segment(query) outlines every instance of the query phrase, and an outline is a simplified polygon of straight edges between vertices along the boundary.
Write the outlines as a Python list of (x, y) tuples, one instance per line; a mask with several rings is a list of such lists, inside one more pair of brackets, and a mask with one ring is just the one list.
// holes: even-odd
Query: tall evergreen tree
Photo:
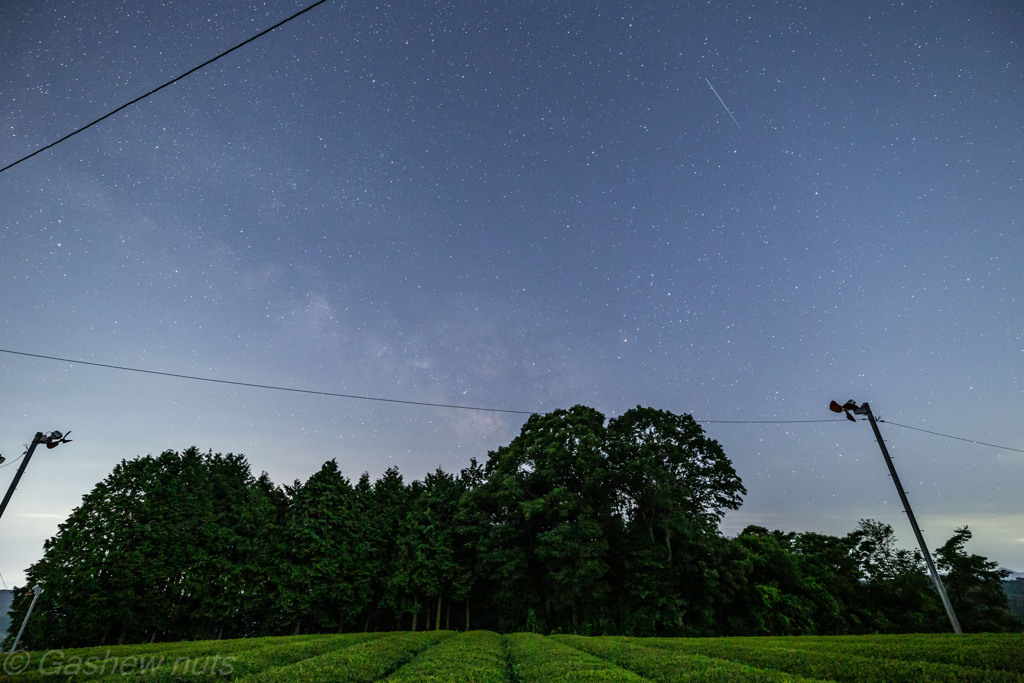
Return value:
[(406, 517), (411, 499), (416, 492), (406, 485), (397, 468), (391, 467), (374, 484), (367, 530), (370, 544), (376, 553), (373, 592), (375, 596), (375, 608), (371, 616), (372, 628), (379, 630), (398, 630), (411, 628), (412, 616), (421, 610), (412, 591), (409, 547), (403, 540), (406, 528)]
[(480, 602), (476, 589), (478, 583), (483, 583), (482, 545), (490, 524), (488, 515), (481, 503), (480, 497), (484, 490), (485, 473), (482, 466), (472, 457), (470, 466), (461, 470), (458, 479), (459, 499), (454, 522), (453, 557), (455, 572), (452, 589), (452, 600), (463, 603), (463, 617), (458, 623), (466, 630), (470, 630), (472, 625), (471, 617), (474, 602)]
[(356, 619), (365, 607), (355, 587), (355, 561), (359, 538), (359, 508), (354, 491), (349, 482), (340, 472), (335, 461), (330, 460), (304, 484), (297, 483), (288, 489), (290, 499), (282, 536), (281, 552), (284, 557), (280, 608), (291, 625), (292, 633), (298, 633), (304, 628), (318, 632), (342, 631)]
[(456, 560), (457, 542), (457, 518), (462, 492), (461, 481), (437, 468), (435, 472), (427, 474), (423, 481), (423, 488), (410, 513), (410, 526), (417, 535), (417, 563), (418, 571), (415, 578), (416, 589), (431, 601), (433, 622), (424, 626), (441, 629), (446, 602), (452, 599), (459, 576)]

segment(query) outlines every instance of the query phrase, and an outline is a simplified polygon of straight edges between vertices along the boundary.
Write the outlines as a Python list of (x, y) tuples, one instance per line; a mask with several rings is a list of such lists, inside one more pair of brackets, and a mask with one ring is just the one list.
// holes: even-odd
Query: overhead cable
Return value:
[[(539, 410), (525, 410), (472, 406), (370, 396), (298, 388), (222, 379), (167, 372), (45, 355), (0, 348), (0, 352), (14, 355), (103, 368), (213, 383), (350, 399), (453, 409), (525, 415), (541, 414)], [(702, 424), (761, 424), (768, 425), (846, 422), (843, 418), (828, 419), (768, 420), (696, 420)], [(950, 435), (879, 419), (879, 421), (896, 426), (957, 440), (1005, 450), (1024, 453), (1024, 449), (1019, 449)]]
[(274, 30), (327, 1), (328, 0), (318, 0), (312, 4), (230, 48), (210, 59), (142, 95), (120, 106), (104, 115), (64, 136), (1, 168), (0, 174), (42, 152), (47, 150), (82, 132), (121, 111), (198, 71), (236, 50)]
[(1024, 453), (1024, 449), (1014, 448), (950, 435), (920, 428), (901, 424), (879, 418), (877, 422), (883, 422), (887, 424), (951, 439), (962, 441), (966, 442), (1020, 453)]
[(361, 400), (445, 408), (531, 415), (534, 411), (480, 407), (368, 396), (279, 386), (196, 376), (79, 360), (42, 355), (4, 349), (0, 349), (0, 352), (17, 355), (118, 370), (171, 377), (182, 379), (256, 388)]
[(24, 453), (20, 456), (14, 460), (1, 465), (0, 464), (0, 468), (5, 468), (13, 465), (19, 461), (24, 457)]
[[(0, 349), (2, 353), (89, 366), (198, 381), (298, 393), (350, 399), (466, 410), (526, 415), (541, 414), (539, 410), (534, 411), (450, 404), (360, 395), (298, 388), (222, 379), (167, 372), (103, 363), (65, 358), (5, 349)], [(700, 420), (704, 424), (778, 424), (832, 422), (844, 422), (839, 419), (814, 419), (812, 420)]]

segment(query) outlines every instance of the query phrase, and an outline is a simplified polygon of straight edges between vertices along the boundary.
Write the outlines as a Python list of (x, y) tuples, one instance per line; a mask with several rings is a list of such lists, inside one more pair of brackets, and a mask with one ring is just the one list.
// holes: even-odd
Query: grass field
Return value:
[(24, 682), (40, 680), (141, 681), (388, 681), (401, 682), (456, 681), (488, 683), (524, 683), (530, 681), (922, 681), (1024, 681), (1024, 634), (1007, 634), (665, 639), (616, 637), (544, 636), (527, 633), (504, 635), (483, 631), (461, 633), (443, 631), (321, 635), (122, 646), (0, 655), (0, 681)]

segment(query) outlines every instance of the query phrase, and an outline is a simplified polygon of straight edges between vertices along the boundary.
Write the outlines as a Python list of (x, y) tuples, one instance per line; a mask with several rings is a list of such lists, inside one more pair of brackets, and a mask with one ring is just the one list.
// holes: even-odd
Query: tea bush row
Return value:
[(388, 678), (388, 682), (405, 683), (436, 681), (456, 681), (478, 683), (509, 683), (508, 668), (503, 637), (496, 633), (488, 631), (473, 631), (446, 639), (437, 645), (423, 652)]
[(638, 675), (620, 667), (613, 663), (567, 645), (552, 638), (530, 633), (519, 633), (506, 636), (506, 644), (511, 671), (516, 680), (524, 682), (531, 681), (596, 681), (635, 682), (645, 680)]
[(446, 631), (390, 634), (281, 667), (274, 668), (238, 679), (246, 682), (275, 683), (293, 683), (303, 681), (351, 683), (367, 683), (384, 678), (411, 660), (417, 653), (453, 636), (454, 632)]
[(693, 653), (738, 662), (762, 669), (773, 669), (807, 677), (855, 683), (867, 683), (891, 681), (927, 681), (956, 683), (967, 682), (1016, 682), (1022, 680), (1019, 674), (987, 666), (975, 667), (902, 657), (887, 658), (869, 650), (867, 656), (846, 651), (841, 637), (827, 637), (817, 641), (753, 638), (652, 639), (644, 644), (651, 647)]
[(687, 682), (720, 682), (748, 681), (759, 683), (808, 682), (818, 680), (769, 669), (762, 669), (741, 663), (668, 648), (654, 648), (643, 645), (642, 641), (613, 637), (591, 638), (576, 636), (555, 636), (558, 640), (607, 660), (653, 681), (678, 683)]

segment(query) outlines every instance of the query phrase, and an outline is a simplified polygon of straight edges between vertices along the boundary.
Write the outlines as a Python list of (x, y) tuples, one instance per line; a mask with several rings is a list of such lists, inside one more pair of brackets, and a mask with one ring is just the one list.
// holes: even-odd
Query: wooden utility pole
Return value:
[(37, 445), (45, 442), (44, 436), (42, 432), (37, 432), (31, 444), (28, 448), (24, 456), (3, 500), (0, 504), (0, 516), (1, 518), (32, 456)]
[(54, 431), (49, 434), (44, 436), (43, 432), (37, 432), (32, 442), (28, 448), (16, 473), (0, 506), (0, 516), (1, 518), (38, 444), (44, 444), (51, 449), (63, 443), (67, 443), (71, 441), (66, 435), (58, 431)]
[(867, 401), (859, 406), (851, 400), (841, 406), (834, 401), (830, 405), (830, 409), (834, 412), (845, 412), (848, 419), (856, 421), (850, 414), (866, 415), (871, 426), (902, 503), (922, 552), (928, 569), (953, 629), (955, 633), (962, 634), (962, 630), (925, 542), (907, 497), (869, 405)]

